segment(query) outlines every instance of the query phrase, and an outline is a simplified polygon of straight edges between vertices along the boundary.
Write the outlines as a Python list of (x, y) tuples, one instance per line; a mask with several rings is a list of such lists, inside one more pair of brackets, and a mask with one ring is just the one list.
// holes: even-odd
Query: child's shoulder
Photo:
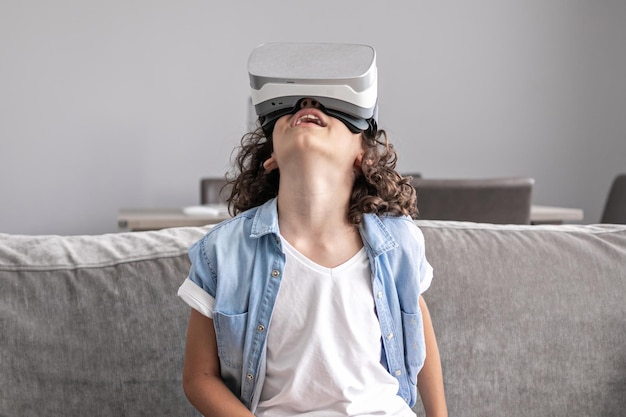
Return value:
[(242, 235), (241, 233), (251, 229), (251, 225), (254, 219), (258, 207), (256, 207), (240, 213), (235, 216), (220, 222), (211, 227), (201, 239), (206, 242), (209, 241), (218, 241), (222, 239), (227, 239), (231, 240)]
[(412, 218), (408, 216), (380, 215), (371, 214), (364, 216), (364, 226), (366, 236), (374, 236), (383, 240), (389, 243), (395, 242), (394, 245), (401, 246), (413, 243), (419, 245), (423, 244), (424, 238), (422, 233)]
[(402, 215), (398, 215), (384, 214), (382, 215), (373, 215), (379, 220), (382, 225), (388, 229), (396, 231), (400, 233), (420, 233), (419, 229), (414, 220), (410, 216)]

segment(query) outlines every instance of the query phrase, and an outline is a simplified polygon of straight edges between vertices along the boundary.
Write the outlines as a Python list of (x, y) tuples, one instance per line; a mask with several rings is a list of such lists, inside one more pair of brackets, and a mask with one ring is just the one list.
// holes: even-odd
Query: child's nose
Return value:
[(320, 103), (316, 100), (311, 98), (305, 98), (300, 101), (300, 108), (302, 109), (311, 107), (315, 108), (319, 108), (320, 107)]

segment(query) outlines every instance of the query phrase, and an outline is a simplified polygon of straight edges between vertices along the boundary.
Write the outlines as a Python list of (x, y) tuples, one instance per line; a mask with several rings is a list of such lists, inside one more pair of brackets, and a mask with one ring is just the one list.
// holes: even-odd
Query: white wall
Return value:
[(392, 2), (351, 0), (232, 2), (140, 0), (111, 0), (104, 2), (77, 0), (38, 1), (2, 0), (0, 8), (0, 232), (73, 234), (114, 232), (119, 207), (173, 207), (199, 203), (199, 178), (223, 173), (247, 123), (247, 57), (252, 48), (262, 42), (290, 40), (367, 43), (378, 49), (380, 120), (401, 153), (399, 168), (403, 171), (418, 171), (429, 177), (530, 175), (536, 179), (535, 203), (584, 208), (586, 222), (597, 222), (613, 175), (626, 171), (626, 38), (626, 2), (618, 0), (552, 0), (514, 1), (491, 0), (439, 2), (419, 1)]

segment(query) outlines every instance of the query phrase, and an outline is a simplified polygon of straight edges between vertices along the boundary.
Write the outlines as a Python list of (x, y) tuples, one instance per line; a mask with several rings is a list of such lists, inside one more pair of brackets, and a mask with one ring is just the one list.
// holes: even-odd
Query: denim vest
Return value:
[[(281, 282), (285, 261), (279, 235), (276, 199), (272, 199), (263, 205), (249, 210), (215, 226), (201, 239), (190, 247), (189, 253), (192, 264), (188, 278), (214, 298), (213, 321), (215, 327), (222, 378), (231, 391), (253, 412), (258, 404), (265, 375), (265, 352), (267, 332), (270, 331), (272, 312)], [(367, 214), (359, 228), (370, 264), (374, 300), (382, 336), (381, 364), (399, 381), (399, 394), (412, 408), (417, 398), (417, 375), (425, 360), (425, 349), (422, 316), (419, 306), (419, 295), (430, 285), (432, 270), (425, 257), (423, 234), (409, 217), (380, 216)]]

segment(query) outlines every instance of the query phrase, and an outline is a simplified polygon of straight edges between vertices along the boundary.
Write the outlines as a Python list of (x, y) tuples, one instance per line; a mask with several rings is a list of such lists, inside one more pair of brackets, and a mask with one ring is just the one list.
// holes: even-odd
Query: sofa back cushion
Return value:
[(441, 353), (450, 415), (458, 417), (601, 416), (624, 416), (626, 408), (626, 227), (609, 225), (508, 226), (447, 222), (418, 222), (425, 236), (427, 257), (435, 269), (432, 286), (424, 295), (432, 315)]
[(200, 228), (183, 228), (154, 232), (126, 233), (97, 236), (0, 236), (0, 416), (171, 416), (196, 415), (183, 394), (181, 382), (182, 362), (189, 309), (175, 295), (189, 269), (186, 248), (206, 231)]

